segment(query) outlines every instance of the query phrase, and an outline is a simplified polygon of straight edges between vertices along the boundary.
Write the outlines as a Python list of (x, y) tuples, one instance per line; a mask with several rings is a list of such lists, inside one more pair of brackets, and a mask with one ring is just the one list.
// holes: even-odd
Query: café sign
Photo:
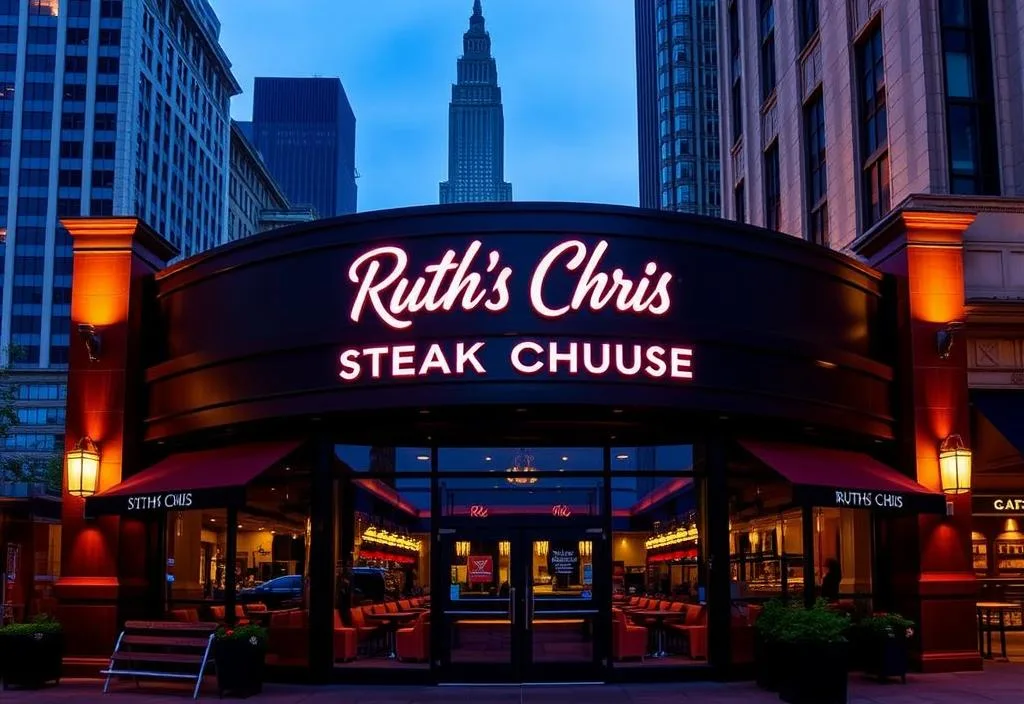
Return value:
[[(462, 253), (450, 248), (437, 260), (416, 268), (406, 250), (398, 246), (380, 246), (360, 254), (350, 265), (346, 276), (353, 292), (349, 318), (355, 324), (374, 319), (392, 330), (408, 333), (409, 343), (354, 346), (341, 351), (338, 376), (344, 384), (365, 380), (449, 377), (485, 378), (490, 371), (485, 363), (488, 341), (455, 339), (442, 343), (415, 343), (417, 320), (454, 311), (506, 314), (514, 296), (522, 295), (532, 312), (543, 321), (559, 321), (581, 312), (630, 317), (663, 318), (671, 311), (674, 274), (652, 260), (630, 272), (616, 265), (605, 239), (592, 246), (573, 238), (548, 248), (525, 275), (520, 289), (516, 271), (506, 263), (499, 248), (486, 250), (481, 240), (474, 240)], [(620, 340), (600, 342), (566, 339), (530, 339), (515, 340), (504, 360), (516, 376), (527, 378), (558, 374), (598, 378), (613, 375), (683, 382), (693, 379), (691, 347)], [(568, 288), (551, 283), (567, 277), (572, 282)]]
[(998, 515), (1024, 515), (1024, 495), (973, 495), (972, 504), (973, 513), (977, 514)]

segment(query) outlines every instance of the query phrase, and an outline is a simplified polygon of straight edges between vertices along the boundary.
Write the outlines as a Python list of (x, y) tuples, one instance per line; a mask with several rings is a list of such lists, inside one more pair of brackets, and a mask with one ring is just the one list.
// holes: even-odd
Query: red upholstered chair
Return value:
[(178, 609), (170, 611), (170, 620), (181, 622), (190, 622), (194, 623), (199, 621), (198, 610), (196, 609)]
[(613, 621), (612, 655), (615, 660), (623, 660), (629, 658), (639, 658), (643, 660), (647, 652), (648, 632), (647, 627), (632, 625), (627, 619), (624, 612), (618, 609), (612, 609)]
[(259, 602), (258, 602), (247, 605), (245, 608), (247, 614), (258, 613), (264, 613), (268, 610), (266, 605)]
[(357, 654), (358, 634), (356, 629), (344, 626), (339, 611), (334, 610), (334, 633), (333, 637), (334, 657), (335, 661), (341, 661), (348, 662), (357, 658)]
[(226, 620), (226, 607), (222, 605), (217, 606), (211, 606), (210, 609), (211, 616), (214, 621), (220, 623), (224, 623)]
[(396, 640), (397, 656), (400, 661), (429, 661), (430, 619), (430, 613), (423, 613), (416, 619), (411, 627), (397, 629)]
[(400, 611), (406, 611), (412, 607), (411, 601), (407, 599), (403, 599), (398, 602), (398, 606)]
[(235, 620), (237, 625), (244, 625), (249, 623), (249, 619), (247, 618), (247, 614), (245, 608), (241, 605), (235, 605)]
[(364, 607), (353, 607), (350, 611), (350, 622), (355, 630), (357, 637), (357, 643), (362, 644), (374, 639), (380, 629), (379, 624), (375, 624), (368, 621), (365, 617), (366, 611)]
[(268, 660), (280, 665), (291, 665), (300, 666), (307, 665), (309, 661), (309, 635), (307, 621), (307, 613), (302, 610), (289, 610), (272, 613), (271, 618), (268, 637)]
[(399, 613), (399, 608), (397, 602), (390, 601), (385, 604), (386, 611), (389, 613)]
[(706, 620), (707, 616), (705, 607), (698, 604), (686, 604), (682, 623), (666, 623), (666, 629), (682, 639), (683, 643), (687, 646), (687, 651), (690, 657), (696, 659), (705, 659), (707, 654)]
[(632, 596), (629, 600), (629, 606), (632, 607), (636, 607), (640, 604), (641, 598), (637, 596)]

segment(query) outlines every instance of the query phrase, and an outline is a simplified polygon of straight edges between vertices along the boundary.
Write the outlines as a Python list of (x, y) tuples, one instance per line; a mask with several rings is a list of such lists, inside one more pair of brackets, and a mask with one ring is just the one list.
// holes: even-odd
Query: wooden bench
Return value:
[(194, 681), (193, 699), (197, 699), (207, 666), (212, 660), (211, 652), (218, 624), (201, 622), (128, 621), (118, 639), (107, 669), (100, 672), (106, 676), (103, 692), (108, 693), (111, 678), (116, 676), (131, 677), (138, 683), (138, 678), (166, 679)]

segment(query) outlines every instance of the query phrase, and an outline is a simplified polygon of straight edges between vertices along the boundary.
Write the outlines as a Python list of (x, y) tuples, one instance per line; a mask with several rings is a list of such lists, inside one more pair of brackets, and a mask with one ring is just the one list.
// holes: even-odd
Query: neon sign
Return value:
[(551, 510), (552, 516), (559, 518), (566, 518), (570, 517), (572, 513), (571, 509), (568, 505), (564, 504), (555, 504)]
[[(461, 254), (449, 248), (438, 261), (424, 265), (419, 273), (413, 270), (408, 253), (399, 246), (380, 246), (362, 254), (349, 265), (348, 280), (356, 289), (348, 317), (356, 324), (371, 316), (394, 330), (410, 330), (417, 317), (454, 311), (502, 313), (510, 304), (514, 269), (503, 264), (500, 250), (483, 251), (483, 243), (476, 239)], [(571, 239), (553, 246), (542, 255), (528, 278), (528, 297), (531, 310), (542, 319), (553, 321), (581, 311), (657, 317), (666, 315), (672, 307), (671, 288), (675, 275), (649, 260), (639, 272), (627, 273), (623, 268), (606, 265), (609, 242), (602, 240), (592, 247), (579, 240)], [(506, 363), (519, 375), (567, 374), (599, 377), (614, 373), (621, 376), (684, 381), (692, 379), (692, 348), (662, 344), (522, 339), (509, 349)], [(344, 349), (339, 356), (341, 380), (465, 376), (486, 376), (485, 341), (455, 341), (425, 344), (374, 345)], [(555, 274), (569, 278), (570, 287), (548, 285)]]
[(475, 504), (470, 506), (469, 511), (469, 515), (474, 518), (484, 518), (488, 517), (489, 513), (488, 509), (485, 505)]

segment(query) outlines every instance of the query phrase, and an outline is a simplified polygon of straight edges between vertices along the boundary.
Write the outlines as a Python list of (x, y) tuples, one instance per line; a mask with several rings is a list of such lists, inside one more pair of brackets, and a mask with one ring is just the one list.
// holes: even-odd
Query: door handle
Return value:
[(509, 603), (508, 614), (510, 621), (511, 626), (515, 626), (515, 598), (516, 590), (514, 587), (510, 587), (509, 594)]

